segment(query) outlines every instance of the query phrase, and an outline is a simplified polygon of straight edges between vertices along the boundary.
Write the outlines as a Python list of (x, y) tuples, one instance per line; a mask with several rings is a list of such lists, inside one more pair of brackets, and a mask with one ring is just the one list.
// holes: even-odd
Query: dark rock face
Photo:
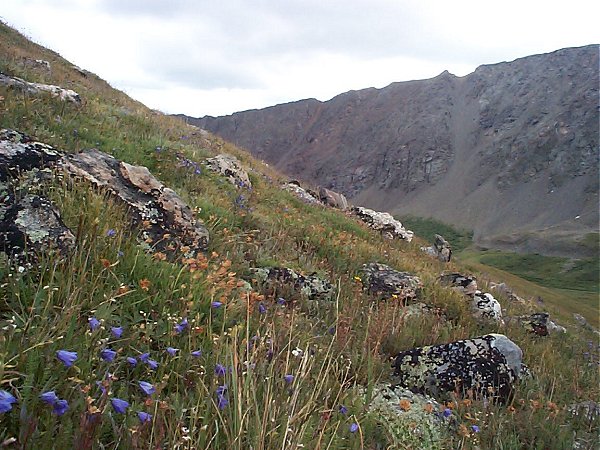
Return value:
[(275, 293), (287, 290), (300, 295), (304, 296), (310, 300), (330, 300), (333, 293), (333, 287), (329, 282), (314, 275), (305, 276), (300, 274), (289, 268), (277, 267), (272, 267), (268, 268), (255, 268), (251, 269), (251, 273), (258, 283), (262, 285), (263, 289), (271, 289)]
[(192, 257), (207, 248), (209, 236), (207, 229), (194, 218), (191, 210), (174, 191), (164, 186), (144, 167), (121, 162), (110, 156), (97, 150), (89, 150), (82, 153), (65, 157), (61, 162), (62, 168), (71, 175), (88, 181), (95, 186), (105, 189), (117, 199), (127, 206), (135, 224), (142, 227), (145, 240), (150, 240), (154, 250), (162, 252), (171, 259), (181, 256)]
[(58, 151), (49, 145), (35, 141), (26, 135), (13, 130), (4, 129), (0, 131), (0, 182), (16, 177), (20, 174), (35, 168), (39, 169), (53, 165), (62, 157), (62, 153)]
[(380, 212), (358, 206), (354, 206), (351, 210), (352, 213), (374, 230), (381, 232), (383, 236), (392, 239), (401, 239), (410, 242), (412, 239), (414, 234), (411, 230), (406, 230), (398, 220), (394, 219), (392, 215), (386, 212)]
[(449, 273), (440, 275), (440, 282), (444, 285), (450, 286), (461, 292), (466, 295), (470, 296), (475, 294), (477, 290), (477, 283), (475, 278), (471, 276), (465, 275), (458, 273)]
[[(393, 213), (435, 218), (474, 231), (474, 240), (481, 245), (548, 254), (564, 252), (563, 245), (575, 242), (580, 235), (598, 230), (598, 121), (599, 52), (597, 44), (522, 58), (511, 62), (481, 66), (467, 76), (458, 78), (446, 72), (432, 79), (395, 83), (381, 89), (367, 89), (343, 93), (325, 103), (311, 99), (219, 117), (188, 118), (189, 122), (242, 146), (286, 174), (344, 194), (354, 203)], [(532, 240), (531, 231), (539, 231)]]
[(378, 263), (364, 264), (361, 271), (362, 275), (362, 282), (365, 288), (370, 294), (387, 298), (397, 298), (401, 300), (414, 299), (418, 297), (419, 292), (423, 286), (421, 280), (416, 276), (407, 272), (399, 272), (386, 265)]
[(457, 391), (464, 394), (471, 389), (475, 394), (504, 401), (509, 399), (514, 385), (521, 375), (522, 367), (522, 351), (518, 346), (504, 335), (490, 334), (481, 337), (453, 342), (446, 344), (412, 349), (398, 354), (393, 365), (395, 375), (399, 377), (399, 384), (415, 392), (440, 398), (448, 393)]

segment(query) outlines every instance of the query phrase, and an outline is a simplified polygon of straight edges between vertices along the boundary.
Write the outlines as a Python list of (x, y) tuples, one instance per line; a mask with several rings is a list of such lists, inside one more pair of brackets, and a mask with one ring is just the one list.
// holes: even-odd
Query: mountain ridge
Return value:
[(370, 88), (340, 94), (325, 102), (309, 99), (218, 117), (186, 118), (190, 122), (243, 147), (289, 175), (342, 192), (358, 204), (391, 211), (396, 214), (430, 217), (473, 230), (475, 242), (482, 246), (550, 254), (589, 254), (590, 249), (580, 244), (587, 234), (597, 232), (598, 175), (598, 45), (594, 44), (480, 66), (466, 76), (458, 77), (446, 71), (431, 79), (397, 82), (380, 89)]

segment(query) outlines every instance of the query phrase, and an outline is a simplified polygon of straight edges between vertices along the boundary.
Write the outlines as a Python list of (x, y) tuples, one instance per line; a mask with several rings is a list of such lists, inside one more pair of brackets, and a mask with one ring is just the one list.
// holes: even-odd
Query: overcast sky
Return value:
[(0, 0), (0, 18), (37, 42), (57, 52), (70, 61), (93, 72), (148, 106), (169, 113), (184, 113), (192, 116), (219, 115), (312, 97), (324, 100), (351, 89), (385, 86), (392, 82), (433, 77), (445, 70), (460, 76), (472, 72), (478, 65), (511, 60), (528, 55), (600, 42), (600, 1), (586, 0), (553, 1), (497, 0), (213, 0)]

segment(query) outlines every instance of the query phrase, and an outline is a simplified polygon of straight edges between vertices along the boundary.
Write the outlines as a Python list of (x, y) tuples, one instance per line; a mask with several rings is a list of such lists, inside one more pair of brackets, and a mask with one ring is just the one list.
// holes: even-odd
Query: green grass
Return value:
[[(385, 240), (352, 218), (332, 209), (308, 206), (278, 187), (284, 178), (240, 150), (212, 136), (205, 136), (179, 120), (153, 113), (91, 74), (84, 79), (56, 54), (31, 43), (7, 27), (0, 25), (0, 69), (7, 73), (69, 87), (81, 93), (85, 103), (80, 108), (47, 96), (29, 97), (0, 87), (0, 127), (13, 127), (70, 153), (94, 146), (128, 162), (146, 165), (163, 183), (177, 191), (210, 230), (210, 250), (194, 262), (166, 262), (142, 250), (124, 207), (86, 183), (58, 178), (35, 189), (51, 198), (79, 240), (72, 256), (42, 255), (31, 271), (22, 273), (2, 255), (0, 262), (0, 387), (19, 399), (12, 410), (0, 414), (0, 443), (15, 438), (20, 448), (152, 448), (269, 449), (292, 448), (351, 449), (400, 448), (571, 448), (574, 436), (586, 437), (598, 431), (598, 424), (574, 420), (564, 409), (575, 401), (599, 398), (598, 349), (587, 342), (594, 337), (583, 330), (564, 337), (542, 339), (526, 334), (520, 327), (476, 323), (464, 298), (435, 281), (443, 270), (467, 271), (471, 265), (443, 264), (420, 253), (419, 244)], [(455, 400), (452, 426), (442, 428), (436, 438), (418, 436), (413, 421), (400, 418), (394, 423), (368, 410), (368, 396), (376, 383), (390, 381), (389, 357), (402, 350), (477, 336), (490, 332), (507, 333), (522, 349), (535, 378), (516, 387), (514, 401), (505, 406)], [(355, 277), (362, 264), (375, 261), (418, 274), (424, 282), (422, 300), (444, 310), (447, 316), (403, 320), (401, 304), (392, 301), (374, 304)], [(242, 280), (251, 267), (274, 264), (325, 277), (336, 286), (334, 301), (315, 304), (290, 291), (284, 307), (269, 292), (246, 293)], [(222, 151), (236, 155), (251, 172), (253, 189), (241, 191), (207, 170), (198, 175), (181, 165), (179, 156), (198, 161)], [(456, 250), (468, 244), (471, 236), (428, 221), (416, 221), (449, 239)], [(70, 403), (64, 416), (52, 415), (52, 407), (40, 401), (39, 394), (50, 389)], [(507, 283), (520, 282), (547, 298), (543, 287), (482, 264), (472, 263), (506, 276)], [(141, 361), (133, 368), (125, 360), (147, 352), (160, 364), (155, 371)], [(50, 60), (53, 71), (47, 75), (27, 66), (25, 58)], [(60, 348), (78, 352), (77, 362), (68, 369), (55, 356)], [(115, 396), (131, 403), (126, 414), (118, 414), (109, 403)], [(530, 313), (530, 307), (502, 303), (507, 315)], [(148, 398), (138, 387), (140, 379), (154, 384), (157, 392)], [(114, 361), (103, 361), (98, 354), (108, 346), (118, 353)], [(140, 410), (152, 414), (152, 421), (142, 425), (135, 414)], [(103, 326), (91, 331), (88, 318), (99, 318)], [(190, 323), (180, 334), (174, 328), (185, 317)], [(120, 339), (111, 334), (111, 325), (125, 329)], [(462, 432), (473, 424), (481, 426), (480, 434)], [(166, 353), (167, 346), (179, 349), (174, 357)], [(348, 429), (353, 422), (360, 426), (355, 434)], [(222, 308), (211, 308), (212, 301), (223, 302)], [(190, 352), (201, 349), (203, 355), (194, 358)], [(218, 363), (226, 368), (225, 373), (215, 372)], [(260, 302), (268, 309), (263, 315), (258, 310)], [(339, 413), (341, 404), (349, 408), (346, 414)]]
[(435, 219), (410, 216), (403, 216), (398, 218), (406, 228), (411, 230), (418, 236), (430, 243), (433, 243), (435, 239), (435, 234), (439, 234), (445, 238), (451, 245), (454, 252), (459, 252), (472, 245), (473, 232), (467, 230), (459, 229)]

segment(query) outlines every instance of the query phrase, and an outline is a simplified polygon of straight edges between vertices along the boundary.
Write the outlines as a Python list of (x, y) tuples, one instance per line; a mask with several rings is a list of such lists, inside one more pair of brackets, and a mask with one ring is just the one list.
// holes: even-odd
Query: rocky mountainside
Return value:
[(526, 57), (510, 62), (481, 66), (463, 78), (445, 72), (432, 79), (395, 83), (383, 88), (346, 92), (326, 102), (311, 99), (220, 117), (187, 118), (190, 122), (245, 148), (289, 175), (344, 193), (355, 203), (401, 215), (407, 214), (434, 218), (474, 231), (474, 240), (484, 246), (549, 254), (585, 253), (585, 248), (578, 244), (587, 234), (598, 231), (598, 115), (599, 55), (598, 44)]

